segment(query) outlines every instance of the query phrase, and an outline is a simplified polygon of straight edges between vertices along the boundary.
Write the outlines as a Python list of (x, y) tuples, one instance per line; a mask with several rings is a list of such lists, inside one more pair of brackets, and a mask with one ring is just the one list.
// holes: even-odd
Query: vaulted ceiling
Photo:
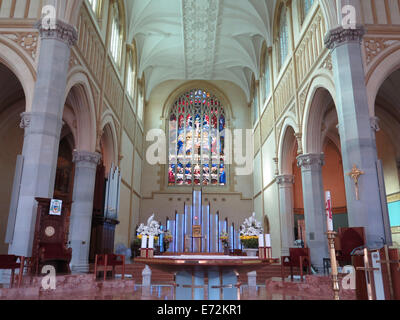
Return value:
[(265, 40), (271, 46), (272, 23), (271, 22), (276, 0), (125, 0), (127, 16), (127, 40), (129, 44), (135, 39), (138, 53), (138, 74), (140, 78), (145, 74), (147, 98), (157, 85), (167, 80), (228, 80), (242, 88), (249, 101), (251, 94), (251, 83), (253, 74), (258, 78), (262, 45)]

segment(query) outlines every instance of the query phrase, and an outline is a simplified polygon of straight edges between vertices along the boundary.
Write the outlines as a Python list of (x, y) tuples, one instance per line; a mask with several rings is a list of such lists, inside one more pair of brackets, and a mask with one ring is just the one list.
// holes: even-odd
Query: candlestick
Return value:
[(148, 248), (150, 249), (154, 249), (154, 236), (149, 236), (149, 243)]
[(326, 206), (327, 224), (327, 231), (333, 231), (333, 219), (332, 206), (331, 195), (330, 191), (327, 191), (325, 194)]
[(334, 244), (337, 233), (333, 231), (329, 231), (325, 234), (327, 234), (329, 246), (331, 265), (331, 272), (332, 282), (334, 294), (334, 300), (340, 300), (339, 293), (340, 289), (338, 277), (338, 270), (336, 256), (335, 246)]
[(147, 237), (148, 236), (144, 235), (142, 237), (141, 249), (146, 249), (147, 247)]
[(264, 236), (263, 235), (259, 235), (258, 239), (259, 241), (259, 246), (260, 248), (264, 247)]
[(265, 247), (271, 247), (271, 236), (270, 234), (266, 234), (265, 237)]

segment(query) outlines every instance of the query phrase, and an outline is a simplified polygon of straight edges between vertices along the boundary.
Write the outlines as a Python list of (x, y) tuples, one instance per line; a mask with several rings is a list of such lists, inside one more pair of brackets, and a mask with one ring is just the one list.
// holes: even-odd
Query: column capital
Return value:
[(298, 167), (306, 169), (319, 168), (323, 166), (325, 162), (325, 157), (323, 153), (319, 154), (309, 154), (301, 155), (297, 157), (297, 161)]
[(101, 159), (101, 154), (97, 153), (93, 153), (85, 151), (79, 151), (75, 150), (73, 153), (73, 161), (74, 163), (85, 162), (94, 163), (92, 164), (98, 165)]
[(65, 43), (70, 47), (74, 46), (78, 39), (78, 34), (75, 27), (60, 20), (56, 20), (52, 25), (48, 25), (44, 24), (42, 19), (35, 24), (35, 28), (39, 30), (40, 35), (41, 39), (53, 39), (61, 41)]
[(31, 123), (31, 113), (25, 112), (20, 114), (21, 117), (20, 128), (23, 129), (29, 128)]
[(294, 183), (294, 176), (292, 175), (280, 175), (276, 176), (276, 181), (278, 185), (282, 186), (289, 185), (293, 185)]
[(361, 43), (362, 39), (365, 34), (365, 30), (363, 26), (359, 25), (354, 29), (346, 29), (341, 26), (330, 30), (325, 37), (325, 45), (328, 49), (333, 50), (337, 47), (344, 44), (352, 42), (356, 42)]

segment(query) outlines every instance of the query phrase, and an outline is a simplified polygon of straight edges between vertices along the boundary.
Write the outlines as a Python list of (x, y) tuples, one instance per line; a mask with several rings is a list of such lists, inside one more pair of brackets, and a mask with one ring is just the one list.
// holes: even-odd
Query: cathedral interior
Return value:
[[(191, 294), (193, 299), (242, 300), (301, 299), (400, 300), (400, 43), (400, 0), (0, 0), (0, 299), (52, 299), (39, 280), (49, 267), (56, 272), (54, 296), (73, 300), (70, 287), (89, 286), (94, 293), (103, 276), (112, 293), (101, 298), (183, 300)], [(210, 262), (228, 266), (218, 277), (206, 267)], [(354, 277), (355, 287), (343, 289), (346, 273)], [(195, 258), (205, 265), (200, 274), (191, 267)], [(224, 289), (213, 291), (214, 279)], [(181, 260), (186, 259), (187, 269), (178, 268)], [(317, 282), (320, 291), (306, 290)], [(191, 287), (179, 292), (179, 283)], [(254, 265), (255, 270), (243, 266), (246, 262)], [(232, 284), (229, 290), (224, 287), (225, 280)], [(209, 288), (201, 294), (199, 285)], [(249, 249), (257, 251), (253, 259)]]

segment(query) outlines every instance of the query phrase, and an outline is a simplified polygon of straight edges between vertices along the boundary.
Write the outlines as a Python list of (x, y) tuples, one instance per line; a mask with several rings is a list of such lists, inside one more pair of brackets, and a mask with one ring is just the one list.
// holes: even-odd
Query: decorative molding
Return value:
[(376, 57), (388, 48), (392, 46), (400, 43), (400, 39), (398, 38), (393, 38), (373, 37), (369, 37), (369, 36), (364, 38), (364, 48), (367, 66), (368, 66), (374, 61)]
[(333, 50), (337, 47), (351, 42), (356, 42), (361, 44), (363, 38), (366, 33), (364, 27), (359, 25), (354, 29), (344, 29), (343, 27), (339, 27), (328, 31), (324, 41), (325, 45), (328, 49)]
[(184, 33), (185, 55), (185, 70), (187, 79), (209, 79), (213, 73), (217, 38), (219, 16), (220, 12), (220, 0), (211, 0), (207, 1), (201, 0), (185, 0), (183, 3), (183, 23)]
[(387, 196), (387, 201), (388, 203), (392, 203), (395, 202), (400, 201), (400, 192), (393, 194)]
[(294, 176), (292, 175), (279, 175), (281, 176), (276, 176), (276, 180), (277, 184), (283, 187), (289, 186), (294, 184)]
[(73, 153), (73, 161), (74, 163), (85, 162), (94, 163), (92, 164), (98, 165), (99, 164), (102, 157), (101, 154), (97, 153), (93, 153), (85, 151), (79, 151), (75, 150)]
[(30, 127), (31, 121), (32, 116), (31, 113), (25, 112), (20, 114), (21, 118), (20, 127), (22, 129), (26, 129)]
[(325, 69), (332, 73), (333, 71), (332, 57), (331, 54), (329, 54), (324, 61), (321, 66), (322, 69)]
[(301, 155), (297, 157), (297, 163), (300, 168), (308, 170), (315, 168), (319, 168), (323, 166), (325, 163), (325, 156), (322, 152), (321, 154), (311, 154)]
[(10, 33), (2, 33), (2, 37), (3, 36), (13, 41), (19, 45), (23, 50), (27, 52), (30, 57), (35, 61), (37, 55), (38, 41), (38, 33), (36, 32), (14, 32)]
[(78, 34), (75, 28), (71, 25), (66, 23), (59, 20), (55, 21), (55, 28), (46, 28), (43, 24), (41, 19), (35, 24), (35, 28), (39, 30), (40, 35), (41, 39), (52, 39), (64, 42), (70, 47), (75, 45), (78, 39)]

